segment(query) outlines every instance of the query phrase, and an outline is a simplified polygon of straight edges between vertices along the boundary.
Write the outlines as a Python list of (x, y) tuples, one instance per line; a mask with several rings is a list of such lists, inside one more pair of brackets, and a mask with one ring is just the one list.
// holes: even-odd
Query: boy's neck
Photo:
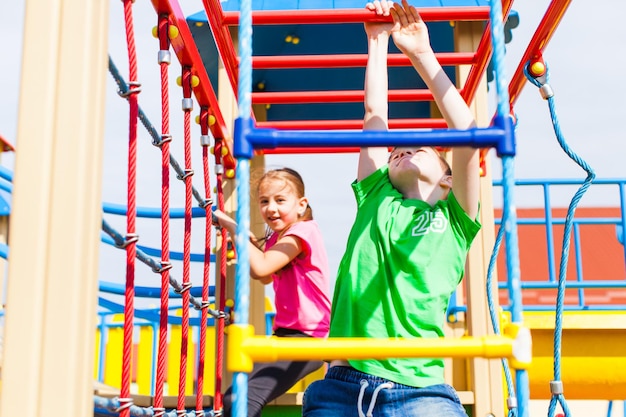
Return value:
[(450, 191), (439, 185), (434, 185), (419, 181), (416, 185), (405, 190), (398, 189), (405, 199), (409, 199), (418, 200), (426, 202), (431, 206), (434, 206), (438, 201), (447, 199), (449, 192)]

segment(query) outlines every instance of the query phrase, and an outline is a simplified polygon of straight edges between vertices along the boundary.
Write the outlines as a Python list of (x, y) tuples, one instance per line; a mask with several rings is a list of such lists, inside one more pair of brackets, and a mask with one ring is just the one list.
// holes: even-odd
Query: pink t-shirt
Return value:
[[(292, 225), (284, 235), (297, 237), (301, 240), (303, 251), (279, 272), (272, 275), (275, 295), (275, 303), (276, 313), (274, 321), (274, 329), (283, 328), (297, 330), (314, 337), (327, 337), (329, 329), (330, 309), (330, 278), (327, 255), (319, 227), (315, 221), (299, 221)], [(274, 246), (277, 240), (277, 234), (273, 233), (266, 242), (266, 250)]]

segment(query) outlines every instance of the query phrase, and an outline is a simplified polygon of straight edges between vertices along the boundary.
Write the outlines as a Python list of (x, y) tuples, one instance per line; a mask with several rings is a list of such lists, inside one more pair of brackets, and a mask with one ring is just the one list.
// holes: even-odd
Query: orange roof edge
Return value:
[(0, 134), (0, 142), (2, 147), (1, 151), (3, 152), (8, 151), (15, 151), (15, 148), (13, 144), (12, 144), (7, 140)]

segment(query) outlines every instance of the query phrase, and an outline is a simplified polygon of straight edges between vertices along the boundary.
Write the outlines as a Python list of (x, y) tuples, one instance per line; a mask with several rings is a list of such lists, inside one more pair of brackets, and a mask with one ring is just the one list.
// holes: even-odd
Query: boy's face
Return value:
[(400, 189), (403, 184), (407, 184), (416, 183), (417, 178), (423, 181), (438, 182), (446, 173), (440, 155), (434, 148), (425, 146), (426, 147), (396, 147), (391, 153), (388, 161), (389, 169), (389, 177), (392, 183), (395, 187)]

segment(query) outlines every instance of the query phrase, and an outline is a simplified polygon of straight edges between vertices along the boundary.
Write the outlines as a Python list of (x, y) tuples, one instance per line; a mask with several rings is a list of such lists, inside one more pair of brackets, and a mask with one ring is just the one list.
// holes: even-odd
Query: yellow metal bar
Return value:
[[(496, 358), (515, 358), (519, 366), (523, 366), (529, 357), (530, 345), (516, 345), (517, 338), (505, 336), (494, 336), (446, 338), (386, 339), (362, 338), (330, 338), (326, 339), (306, 338), (286, 338), (255, 336), (253, 326), (233, 325), (229, 327), (228, 370), (234, 372), (251, 372), (254, 362), (271, 362), (288, 359), (293, 360), (319, 359), (326, 360), (351, 358), (356, 359), (432, 357), (462, 358), (473, 357)], [(514, 357), (514, 351), (522, 353), (523, 360)], [(530, 342), (529, 338), (521, 341), (525, 344)], [(528, 334), (516, 330), (515, 334)]]

